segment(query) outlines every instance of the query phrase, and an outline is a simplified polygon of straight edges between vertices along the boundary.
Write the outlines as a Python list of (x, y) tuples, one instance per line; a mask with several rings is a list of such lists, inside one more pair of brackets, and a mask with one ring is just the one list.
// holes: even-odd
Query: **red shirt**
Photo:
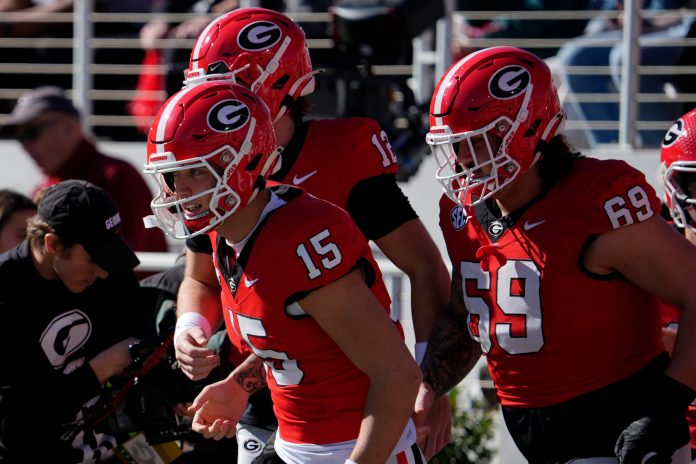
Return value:
[[(305, 136), (297, 135), (282, 155), (283, 163), (290, 164), (289, 169), (281, 167), (281, 171), (271, 178), (281, 183), (298, 186), (309, 193), (345, 209), (354, 186), (362, 180), (385, 174), (396, 174), (398, 170), (397, 159), (392, 150), (385, 133), (374, 120), (365, 118), (311, 120), (306, 123), (307, 131)], [(292, 144), (301, 144), (298, 154), (292, 152), (297, 148)], [(289, 156), (297, 157), (294, 161), (288, 161)]]
[(146, 229), (143, 224), (143, 217), (152, 214), (150, 203), (153, 196), (141, 174), (127, 161), (107, 156), (98, 151), (93, 143), (85, 139), (78, 147), (75, 153), (59, 171), (56, 175), (46, 177), (40, 187), (46, 187), (68, 179), (77, 179), (86, 180), (104, 189), (113, 199), (119, 211), (122, 222), (122, 229), (123, 237), (131, 248), (136, 251), (166, 252), (168, 248), (163, 232), (157, 228)]
[(363, 415), (370, 380), (348, 358), (316, 322), (293, 304), (315, 290), (343, 277), (357, 267), (363, 269), (366, 282), (386, 313), (390, 311), (390, 299), (365, 238), (343, 210), (294, 188), (281, 187), (274, 190), (288, 203), (271, 212), (252, 234), (238, 258), (234, 260), (234, 251), (213, 231), (210, 236), (214, 251), (214, 260), (218, 277), (221, 281), (223, 307), (226, 327), (231, 340), (240, 350), (244, 344), (265, 361), (269, 388), (283, 439), (295, 443), (327, 444), (357, 439)]
[(579, 263), (584, 247), (593, 236), (648, 219), (659, 213), (660, 202), (642, 174), (622, 161), (582, 158), (575, 163), (570, 174), (525, 210), (499, 220), (482, 203), (465, 223), (461, 209), (445, 197), (441, 202), (440, 223), (453, 266), (462, 271), (464, 302), (469, 312), (469, 334), (480, 343), (488, 361), (500, 402), (506, 406), (536, 408), (558, 404), (615, 382), (639, 370), (663, 352), (657, 299), (620, 276), (595, 276), (581, 268)]

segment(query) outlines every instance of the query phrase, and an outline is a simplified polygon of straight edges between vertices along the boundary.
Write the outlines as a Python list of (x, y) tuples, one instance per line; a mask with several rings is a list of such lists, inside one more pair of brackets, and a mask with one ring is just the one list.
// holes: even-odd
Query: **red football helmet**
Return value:
[[(562, 130), (565, 120), (549, 68), (540, 58), (526, 51), (511, 47), (494, 47), (472, 53), (453, 65), (440, 80), (432, 98), (430, 110), (430, 132), (425, 137), (440, 167), (435, 175), (449, 197), (463, 206), (476, 204), (492, 196), (533, 165), (540, 158), (539, 143), (548, 141)], [(468, 148), (471, 160), (465, 162), (458, 158), (457, 148)], [(491, 135), (503, 140), (495, 154), (491, 147)], [(488, 156), (481, 159), (481, 148), (487, 148)], [(475, 157), (475, 145), (479, 147), (479, 155)]]
[(206, 80), (227, 79), (246, 86), (258, 94), (269, 107), (274, 121), (280, 118), (296, 98), (313, 93), (315, 85), (314, 74), (311, 68), (311, 61), (303, 30), (291, 19), (279, 12), (261, 8), (242, 8), (230, 12), (212, 21), (198, 37), (192, 50), (189, 67), (185, 72), (185, 85), (189, 86)]
[[(143, 171), (156, 179), (160, 190), (151, 203), (154, 216), (146, 218), (146, 226), (159, 226), (172, 237), (179, 239), (188, 238), (208, 231), (253, 199), (264, 184), (264, 178), (270, 173), (278, 159), (275, 137), (268, 108), (255, 94), (245, 87), (225, 81), (213, 81), (180, 90), (166, 101), (158, 113), (149, 131), (147, 160)], [(193, 169), (204, 170), (210, 172), (216, 182), (212, 188), (185, 197), (175, 190), (174, 180), (180, 171)], [(195, 205), (195, 200), (212, 194), (208, 204)]]
[(661, 174), (664, 185), (664, 196), (671, 215), (676, 225), (683, 228), (687, 227), (696, 234), (696, 110), (692, 110), (676, 121), (666, 133), (661, 146)]

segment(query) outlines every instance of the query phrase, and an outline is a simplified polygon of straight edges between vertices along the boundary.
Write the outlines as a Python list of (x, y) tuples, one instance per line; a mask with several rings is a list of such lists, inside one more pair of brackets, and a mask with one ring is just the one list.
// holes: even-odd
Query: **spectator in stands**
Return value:
[[(466, 17), (455, 16), (455, 31), (452, 44), (453, 52), (453, 59), (457, 60), (480, 47), (472, 47), (469, 39), (556, 39), (577, 37), (582, 34), (588, 21), (584, 19), (516, 19), (510, 18), (506, 12), (513, 11), (524, 11), (539, 12), (557, 10), (588, 10), (588, 0), (570, 0), (562, 2), (551, 0), (496, 0), (484, 2), (477, 0), (456, 0), (456, 11), (500, 11), (501, 15), (495, 18), (480, 20), (466, 19)], [(524, 47), (538, 56), (545, 58), (555, 55), (558, 49), (553, 47), (544, 47), (536, 48)]]
[[(606, 97), (596, 101), (576, 101), (575, 96), (582, 98), (583, 94), (592, 93), (618, 95), (621, 87), (622, 71), (623, 35), (622, 18), (609, 18), (601, 16), (591, 22), (585, 35), (566, 43), (557, 54), (561, 82), (571, 94), (566, 108), (571, 118), (589, 121), (619, 121), (619, 102)], [(685, 47), (674, 43), (675, 39), (682, 39), (688, 36), (695, 18), (688, 13), (677, 16), (652, 17), (643, 19), (640, 52), (640, 66), (671, 66), (676, 64), (682, 55)], [(638, 93), (664, 96), (656, 102), (640, 102), (638, 108), (639, 121), (659, 121), (667, 124), (681, 114), (681, 103), (668, 98), (665, 86), (674, 82), (675, 78), (672, 74), (661, 73), (640, 75)], [(587, 133), (589, 145), (618, 143), (618, 130), (591, 129)], [(687, 6), (687, 0), (645, 0), (643, 10), (674, 10)], [(659, 147), (664, 134), (664, 129), (640, 130), (638, 145), (645, 147)], [(565, 69), (574, 66), (606, 67), (609, 73), (577, 73)], [(605, 0), (602, 6), (603, 11), (623, 10), (623, 2), (619, 0)], [(602, 41), (607, 41), (601, 46), (597, 46)]]
[[(10, 70), (0, 73), (0, 88), (17, 91), (47, 85), (70, 88), (74, 73), (70, 67), (73, 62), (73, 12), (76, 6), (89, 3), (89, 10), (99, 14), (120, 16), (119, 20), (89, 20), (88, 31), (104, 45), (89, 46), (91, 63), (125, 69), (136, 66), (143, 61), (143, 51), (136, 45), (128, 44), (127, 39), (136, 39), (144, 21), (138, 19), (136, 15), (150, 12), (153, 0), (92, 0), (88, 2), (76, 2), (72, 0), (0, 0), (0, 32), (0, 37), (17, 37), (35, 39), (17, 46), (7, 43), (2, 49), (4, 62), (41, 65), (41, 71), (28, 70), (20, 73)], [(89, 72), (90, 88), (112, 94), (105, 98), (92, 99), (92, 113), (96, 115), (120, 116), (126, 114), (126, 105), (120, 95), (127, 95), (135, 86), (138, 76), (134, 73)], [(103, 124), (94, 124), (91, 129), (96, 136), (117, 140), (141, 140), (142, 136), (129, 125), (111, 124), (108, 120)], [(0, 100), (0, 113), (8, 113), (13, 102), (7, 97)], [(13, 17), (6, 18), (1, 13), (13, 12)]]
[(124, 237), (131, 248), (137, 251), (167, 251), (166, 241), (161, 231), (144, 228), (142, 218), (150, 213), (149, 203), (151, 193), (142, 175), (128, 162), (102, 154), (86, 135), (81, 124), (79, 112), (72, 102), (65, 97), (60, 88), (45, 86), (30, 91), (21, 96), (10, 115), (3, 121), (0, 131), (17, 139), (45, 176), (41, 186), (45, 187), (67, 179), (83, 179), (103, 188), (110, 194), (121, 211)]
[(6, 189), (0, 190), (0, 254), (19, 244), (26, 238), (27, 220), (36, 213), (36, 206), (32, 200), (18, 192)]
[(120, 220), (116, 206), (104, 190), (86, 181), (69, 180), (50, 187), (39, 193), (37, 214), (30, 219), (27, 240), (0, 257), (0, 311), (3, 316), (0, 341), (0, 462), (13, 464), (33, 462), (82, 463), (104, 462), (114, 458), (113, 449), (130, 437), (126, 430), (119, 432), (105, 422), (96, 421), (110, 410), (112, 396), (99, 398), (107, 381), (122, 373), (131, 363), (130, 345), (154, 335), (154, 328), (147, 314), (133, 269), (138, 263), (137, 257), (119, 236)]

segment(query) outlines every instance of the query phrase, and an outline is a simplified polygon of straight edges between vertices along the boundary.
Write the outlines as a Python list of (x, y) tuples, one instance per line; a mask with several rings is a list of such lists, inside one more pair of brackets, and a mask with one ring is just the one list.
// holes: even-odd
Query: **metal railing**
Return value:
[[(676, 103), (685, 108), (692, 107), (696, 99), (696, 94), (669, 87), (665, 92), (640, 93), (638, 83), (641, 76), (661, 76), (669, 79), (696, 74), (696, 66), (641, 66), (639, 50), (646, 47), (678, 46), (686, 49), (696, 46), (696, 38), (688, 37), (670, 39), (661, 37), (658, 42), (641, 36), (641, 20), (654, 19), (673, 20), (696, 15), (696, 10), (642, 10), (640, 1), (626, 0), (623, 11), (512, 11), (504, 12), (505, 18), (521, 20), (565, 21), (579, 19), (592, 19), (599, 16), (615, 20), (622, 18), (624, 26), (623, 34), (614, 38), (583, 36), (582, 47), (608, 47), (621, 45), (623, 58), (620, 70), (607, 66), (582, 66), (562, 67), (551, 58), (550, 62), (554, 71), (573, 76), (582, 75), (588, 79), (620, 72), (622, 78), (620, 87), (617, 92), (597, 93), (570, 93), (565, 89), (559, 89), (563, 100), (581, 103), (617, 103), (621, 114), (616, 120), (597, 120), (569, 119), (566, 131), (617, 130), (619, 134), (618, 146), (629, 150), (638, 146), (636, 136), (638, 131), (645, 130), (666, 131), (672, 123), (682, 113), (676, 112), (673, 119), (660, 121), (640, 120), (637, 109), (639, 103)], [(555, 49), (565, 45), (570, 38), (515, 38), (513, 45), (524, 48)], [(499, 38), (465, 38), (472, 49), (511, 44), (509, 39)], [(465, 16), (467, 20), (488, 20), (500, 17), (502, 12), (490, 11), (459, 11), (454, 14)], [(453, 36), (456, 41), (458, 32), (455, 28)]]
[[(21, 62), (21, 56), (2, 54), (6, 57), (0, 65), (0, 77), (45, 74), (72, 76), (72, 88), (68, 91), (78, 107), (82, 108), (86, 127), (132, 127), (145, 122), (127, 114), (94, 114), (94, 101), (127, 102), (136, 96), (135, 88), (100, 88), (95, 85), (95, 76), (121, 76), (132, 79), (144, 70), (139, 63), (122, 64), (94, 63), (95, 51), (115, 49), (140, 50), (141, 44), (137, 37), (103, 37), (94, 35), (94, 24), (141, 24), (156, 18), (167, 22), (178, 23), (200, 15), (191, 14), (105, 13), (93, 12), (91, 1), (75, 2), (75, 11), (71, 13), (57, 13), (48, 18), (38, 18), (21, 13), (3, 13), (4, 23), (45, 22), (72, 24), (73, 38), (0, 37), (0, 51), (34, 48), (72, 50), (73, 60), (68, 63), (37, 63)], [(569, 120), (568, 130), (593, 129), (612, 129), (621, 131), (621, 144), (629, 147), (634, 145), (636, 130), (654, 129), (666, 130), (672, 121), (642, 121), (638, 119), (635, 107), (637, 103), (669, 100), (685, 103), (696, 102), (696, 93), (660, 94), (638, 93), (636, 83), (641, 75), (683, 76), (696, 74), (696, 66), (642, 66), (636, 60), (637, 48), (654, 46), (640, 37), (640, 19), (678, 17), (696, 12), (689, 10), (661, 11), (646, 11), (639, 8), (639, 2), (626, 0), (624, 12), (601, 12), (608, 18), (617, 18), (623, 13), (625, 28), (622, 41), (624, 53), (622, 86), (619, 93), (567, 95), (578, 102), (618, 102), (622, 111), (617, 121), (585, 121)], [(457, 30), (452, 31), (451, 19), (458, 15), (471, 20), (488, 20), (501, 16), (500, 11), (451, 11), (453, 1), (445, 0), (451, 12), (436, 27), (414, 40), (414, 57), (412, 65), (381, 65), (372, 67), (376, 75), (412, 76), (411, 84), (418, 102), (427, 102), (435, 84), (451, 61), (450, 38), (457, 39)], [(507, 11), (504, 16), (512, 19), (557, 21), (594, 18), (598, 11)], [(551, 38), (522, 38), (513, 40), (515, 46), (539, 48), (558, 48), (568, 40)], [(289, 13), (300, 25), (312, 23), (328, 24), (331, 18), (328, 13)], [(155, 42), (158, 48), (189, 50), (194, 39), (162, 39)], [(566, 74), (605, 75), (613, 71), (606, 66), (564, 68)], [(5, 108), (28, 88), (0, 86), (0, 100), (5, 100)], [(475, 48), (511, 44), (509, 39), (468, 38), (468, 43)], [(331, 49), (334, 45), (330, 37), (309, 40), (310, 50)], [(696, 46), (696, 38), (674, 39), (673, 45), (688, 47)], [(582, 46), (608, 46), (617, 41), (588, 40)], [(162, 90), (144, 96), (161, 100), (167, 96)], [(160, 73), (168, 72), (169, 63), (147, 70)]]

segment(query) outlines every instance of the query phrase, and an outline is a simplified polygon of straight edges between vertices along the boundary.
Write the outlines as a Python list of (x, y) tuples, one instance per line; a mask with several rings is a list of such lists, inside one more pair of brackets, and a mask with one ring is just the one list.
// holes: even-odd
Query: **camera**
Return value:
[(177, 367), (174, 356), (173, 329), (153, 339), (140, 342), (130, 347), (133, 362), (122, 376), (111, 379), (98, 401), (85, 413), (85, 423), (97, 430), (112, 435), (125, 435), (137, 432), (143, 432), (148, 443), (152, 445), (190, 438), (192, 432), (188, 423), (182, 424), (175, 412), (175, 406), (180, 403), (190, 402), (203, 386), (189, 380)]

